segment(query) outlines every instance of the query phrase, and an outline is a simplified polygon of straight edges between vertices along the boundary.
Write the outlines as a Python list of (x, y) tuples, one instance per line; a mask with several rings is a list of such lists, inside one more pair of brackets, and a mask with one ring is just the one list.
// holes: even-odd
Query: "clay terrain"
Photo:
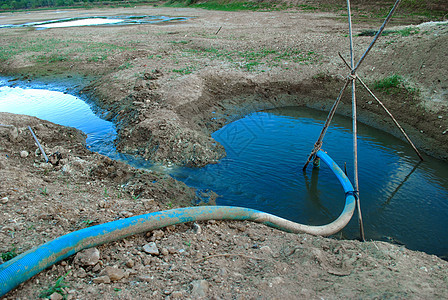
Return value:
[[(225, 149), (211, 138), (211, 133), (228, 123), (254, 111), (283, 106), (305, 106), (326, 111), (330, 109), (349, 72), (338, 53), (349, 60), (348, 27), (345, 12), (311, 11), (295, 8), (277, 11), (215, 11), (187, 8), (141, 6), (132, 8), (71, 9), (0, 13), (0, 25), (89, 16), (154, 15), (187, 17), (187, 20), (145, 25), (99, 26), (37, 30), (31, 27), (0, 28), (0, 74), (13, 82), (60, 82), (93, 102), (106, 119), (114, 121), (118, 127), (117, 149), (160, 163), (199, 167), (218, 162), (225, 154)], [(55, 299), (295, 299), (374, 298), (448, 299), (448, 263), (441, 258), (407, 249), (403, 246), (369, 240), (365, 242), (287, 233), (254, 223), (212, 220), (182, 224), (132, 236), (80, 252), (50, 267), (5, 295), (4, 299), (32, 299), (40, 297)], [(86, 149), (83, 132), (31, 117), (0, 112), (0, 253), (19, 254), (62, 235), (91, 226), (142, 214), (193, 205), (199, 200), (195, 190), (161, 172), (139, 170)], [(422, 153), (446, 160), (448, 156), (447, 22), (427, 22), (402, 15), (388, 26), (389, 33), (381, 37), (357, 73), (392, 112)], [(358, 120), (401, 137), (400, 133), (372, 98), (358, 87)], [(358, 34), (378, 29), (383, 17), (361, 18), (355, 10), (354, 43), (357, 60), (372, 40), (372, 36)], [(37, 134), (52, 163), (46, 163), (34, 142), (28, 126)], [(351, 115), (350, 92), (346, 92), (337, 111), (343, 115)], [(399, 77), (397, 84), (386, 87), (377, 84), (391, 79)]]

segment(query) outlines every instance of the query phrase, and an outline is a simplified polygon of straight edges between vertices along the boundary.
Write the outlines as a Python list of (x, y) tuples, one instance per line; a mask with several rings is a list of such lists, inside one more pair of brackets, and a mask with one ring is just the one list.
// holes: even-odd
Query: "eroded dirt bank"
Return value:
[[(218, 12), (197, 10), (140, 7), (134, 9), (74, 11), (59, 11), (58, 16), (140, 14), (192, 17), (186, 22), (153, 26), (101, 27), (66, 28), (36, 31), (28, 28), (13, 28), (1, 31), (2, 43), (12, 49), (0, 67), (2, 74), (22, 74), (21, 78), (47, 77), (62, 78), (76, 74), (94, 76), (95, 80), (83, 91), (93, 97), (99, 106), (111, 111), (107, 117), (119, 123), (118, 149), (161, 162), (200, 166), (216, 161), (225, 154), (223, 148), (211, 139), (210, 133), (232, 120), (247, 113), (266, 108), (301, 105), (328, 110), (338, 93), (347, 72), (337, 53), (348, 56), (345, 21), (330, 13), (278, 12)], [(10, 294), (8, 298), (35, 298), (68, 271), (64, 292), (70, 299), (97, 298), (274, 298), (281, 295), (287, 298), (393, 297), (414, 298), (447, 298), (447, 263), (438, 258), (381, 242), (341, 241), (282, 233), (256, 224), (229, 222), (204, 222), (173, 227), (99, 247), (97, 252), (84, 254), (94, 259), (94, 264), (80, 258), (71, 258), (40, 274)], [(142, 172), (88, 151), (83, 147), (84, 137), (79, 132), (33, 118), (1, 114), (0, 123), (16, 126), (0, 128), (2, 223), (0, 252), (5, 253), (15, 248), (19, 253), (55, 237), (90, 225), (148, 212), (189, 205), (195, 198), (195, 191), (162, 174)], [(368, 83), (396, 74), (404, 78), (398, 88), (375, 91), (408, 132), (420, 149), (446, 159), (448, 151), (447, 68), (442, 67), (446, 57), (447, 25), (432, 24), (413, 28), (411, 35), (392, 34), (382, 38), (359, 72)], [(399, 135), (372, 99), (361, 91), (358, 96), (361, 121)], [(34, 143), (27, 129), (31, 125), (50, 153), (59, 152), (63, 156), (58, 166), (43, 163), (41, 156), (36, 156)], [(9, 14), (0, 21), (16, 23), (54, 18), (54, 11)], [(371, 41), (371, 37), (355, 37), (358, 56)], [(160, 254), (148, 254), (142, 247), (153, 240)], [(345, 98), (338, 112), (348, 115), (350, 111), (349, 99)], [(377, 26), (356, 23), (358, 32)]]

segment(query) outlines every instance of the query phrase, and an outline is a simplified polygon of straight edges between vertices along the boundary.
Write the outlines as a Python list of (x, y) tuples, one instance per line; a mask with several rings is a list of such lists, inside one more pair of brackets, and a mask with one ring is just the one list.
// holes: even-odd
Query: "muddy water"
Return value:
[[(225, 147), (228, 155), (218, 164), (199, 169), (180, 168), (170, 169), (172, 176), (204, 191), (210, 189), (222, 196), (217, 199), (217, 204), (244, 206), (272, 213), (301, 223), (318, 225), (330, 222), (338, 216), (344, 206), (344, 195), (341, 186), (330, 170), (323, 165), (320, 169), (310, 169), (304, 174), (301, 169), (320, 131), (326, 115), (318, 111), (301, 108), (285, 108), (254, 113), (229, 124), (212, 135)], [(431, 158), (421, 163), (407, 144), (390, 135), (367, 126), (359, 126), (359, 165), (360, 191), (366, 238), (404, 243), (408, 248), (439, 255), (448, 255), (448, 164)], [(87, 144), (90, 149), (114, 158), (128, 161), (134, 166), (150, 168), (150, 164), (116, 152), (113, 143), (115, 132), (113, 124), (100, 119), (85, 102), (78, 98), (59, 91), (52, 92), (3, 86), (0, 90), (0, 111), (29, 114), (57, 123), (78, 128), (88, 134)], [(342, 167), (347, 163), (348, 175), (352, 178), (351, 135), (351, 120), (341, 117), (336, 117), (326, 136), (323, 149)], [(339, 236), (346, 238), (355, 238), (359, 235), (356, 215)]]

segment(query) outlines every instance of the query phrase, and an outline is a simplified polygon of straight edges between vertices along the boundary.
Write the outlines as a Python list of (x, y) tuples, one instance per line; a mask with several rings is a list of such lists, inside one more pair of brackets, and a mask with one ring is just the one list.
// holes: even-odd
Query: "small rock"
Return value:
[(196, 280), (192, 282), (191, 281), (192, 287), (192, 297), (197, 299), (198, 298), (205, 298), (207, 294), (209, 287), (209, 283), (205, 280)]
[(161, 250), (161, 254), (164, 256), (168, 256), (169, 254), (169, 252), (167, 248), (162, 248)]
[(4, 204), (8, 203), (9, 199), (8, 197), (3, 197), (0, 201), (3, 205)]
[(63, 298), (64, 297), (60, 294), (56, 292), (55, 291), (52, 295), (51, 293), (50, 299), (53, 300), (62, 300)]
[(95, 248), (90, 248), (82, 251), (77, 254), (75, 258), (76, 262), (83, 266), (93, 266), (97, 264), (100, 258), (100, 253), (98, 249), (94, 247)]
[(152, 282), (154, 278), (155, 277), (153, 277), (149, 275), (139, 275), (138, 278), (140, 281), (145, 282)]
[(134, 267), (135, 263), (132, 259), (129, 259), (126, 263), (125, 265), (129, 268), (130, 268)]
[(100, 271), (101, 267), (101, 266), (99, 263), (97, 264), (93, 267), (92, 271), (96, 273)]
[(282, 284), (284, 282), (283, 278), (279, 277), (274, 277), (271, 282), (273, 286), (274, 285), (276, 286)]
[(105, 271), (107, 275), (110, 279), (112, 281), (117, 281), (125, 277), (125, 272), (122, 270), (115, 267), (114, 267), (109, 266), (105, 268)]
[(84, 268), (79, 268), (78, 272), (77, 273), (77, 277), (79, 278), (83, 278), (87, 277), (87, 273)]
[(24, 150), (20, 152), (20, 156), (23, 158), (25, 158), (29, 156), (29, 152)]
[(151, 242), (143, 246), (143, 250), (147, 253), (153, 255), (159, 255), (159, 251), (155, 242)]
[(133, 213), (126, 211), (121, 211), (120, 214), (121, 215), (126, 218), (132, 217), (133, 215)]
[(101, 276), (99, 277), (93, 278), (93, 282), (96, 283), (103, 283), (107, 284), (111, 282), (110, 278), (106, 275), (105, 276)]
[(182, 291), (174, 291), (171, 293), (171, 297), (174, 298), (183, 298), (183, 295)]
[(53, 168), (53, 165), (50, 163), (42, 163), (38, 166), (41, 168), (45, 170), (49, 170)]
[(9, 131), (9, 135), (8, 133), (9, 140), (12, 142), (15, 141), (18, 137), (18, 129), (14, 126), (13, 125)]
[(260, 250), (264, 253), (268, 254), (272, 254), (273, 253), (272, 249), (268, 246), (263, 246), (259, 248), (261, 249)]
[(161, 230), (156, 230), (152, 232), (152, 236), (156, 239), (159, 239), (163, 237), (164, 236), (164, 232)]
[(193, 230), (196, 234), (200, 234), (202, 233), (202, 229), (201, 228), (197, 223), (193, 223)]

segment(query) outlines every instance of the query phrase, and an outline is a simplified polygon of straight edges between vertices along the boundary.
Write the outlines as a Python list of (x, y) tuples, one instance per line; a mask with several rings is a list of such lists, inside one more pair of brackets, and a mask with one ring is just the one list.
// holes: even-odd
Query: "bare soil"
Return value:
[[(306, 13), (294, 10), (274, 12), (224, 12), (166, 8), (138, 7), (139, 8), (48, 11), (1, 14), (0, 24), (18, 24), (38, 20), (91, 15), (162, 15), (191, 17), (188, 21), (155, 25), (66, 28), (36, 31), (28, 28), (1, 29), (2, 45), (23, 50), (6, 58), (0, 67), (1, 73), (23, 79), (65, 80), (86, 75), (87, 85), (82, 92), (92, 98), (98, 106), (109, 111), (108, 117), (119, 125), (118, 149), (166, 164), (172, 163), (191, 166), (201, 166), (218, 161), (226, 152), (209, 134), (227, 123), (248, 113), (265, 108), (300, 105), (329, 110), (348, 73), (337, 52), (348, 58), (347, 26), (344, 20), (332, 13)], [(34, 298), (68, 272), (64, 293), (68, 299), (113, 298), (127, 299), (142, 298), (257, 298), (448, 298), (447, 263), (439, 258), (387, 243), (347, 241), (285, 233), (252, 223), (208, 221), (196, 224), (179, 225), (101, 246), (94, 266), (87, 263), (80, 257), (68, 259), (43, 272), (8, 294), (7, 299)], [(14, 126), (0, 127), (1, 254), (15, 249), (20, 253), (63, 234), (89, 226), (135, 215), (189, 205), (197, 201), (194, 190), (162, 173), (140, 171), (85, 149), (85, 137), (81, 132), (30, 117), (0, 113), (0, 123)], [(446, 49), (448, 28), (446, 24), (413, 25), (414, 33), (407, 36), (393, 34), (381, 38), (361, 68), (358, 75), (372, 86), (373, 81), (396, 73), (404, 78), (404, 83), (396, 89), (375, 92), (397, 118), (420, 149), (429, 154), (448, 159), (448, 107)], [(398, 135), (392, 124), (371, 98), (359, 88), (358, 101), (361, 121)], [(43, 162), (27, 128), (32, 127), (49, 154), (59, 152), (63, 157), (57, 166)], [(372, 39), (358, 36), (354, 38), (357, 59)], [(355, 23), (356, 33), (378, 27), (379, 23)], [(153, 240), (160, 252), (157, 256), (146, 253), (142, 248)], [(350, 99), (345, 97), (338, 113), (350, 115)]]

